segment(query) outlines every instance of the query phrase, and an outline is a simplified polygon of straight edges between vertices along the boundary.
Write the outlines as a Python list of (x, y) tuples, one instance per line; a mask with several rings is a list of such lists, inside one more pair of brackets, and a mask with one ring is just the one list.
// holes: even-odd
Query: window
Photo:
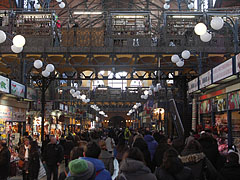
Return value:
[[(108, 86), (114, 88), (120, 88), (124, 90), (126, 89), (127, 85), (127, 80), (120, 80), (122, 76), (123, 77), (127, 76), (127, 72), (118, 72), (120, 73), (116, 73), (115, 75), (116, 79), (120, 79), (118, 80), (109, 80), (108, 82)], [(113, 75), (113, 73), (110, 73), (109, 78), (113, 78), (114, 73)]]
[(130, 84), (130, 87), (142, 87), (142, 81), (140, 80), (132, 80)]
[(100, 86), (104, 86), (104, 81), (102, 80), (94, 80), (92, 85), (92, 89), (96, 89), (95, 88)]

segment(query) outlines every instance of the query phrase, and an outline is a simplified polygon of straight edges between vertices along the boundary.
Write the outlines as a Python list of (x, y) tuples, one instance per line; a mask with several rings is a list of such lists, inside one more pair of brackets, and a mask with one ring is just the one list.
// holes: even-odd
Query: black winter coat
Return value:
[(48, 143), (48, 144), (45, 149), (43, 155), (43, 161), (45, 161), (48, 166), (56, 166), (58, 162), (60, 164), (63, 159), (64, 158), (64, 154), (62, 146), (58, 144), (54, 144)]
[(9, 176), (10, 168), (10, 161), (11, 155), (7, 147), (4, 147), (0, 152), (0, 179), (4, 179), (8, 177)]
[(29, 166), (30, 179), (32, 180), (34, 179), (38, 179), (38, 177), (40, 166), (40, 160), (39, 153), (37, 152), (32, 152), (30, 151)]
[(223, 169), (222, 168), (221, 173), (226, 180), (239, 180), (240, 178), (240, 165), (238, 164), (233, 164), (227, 163)]

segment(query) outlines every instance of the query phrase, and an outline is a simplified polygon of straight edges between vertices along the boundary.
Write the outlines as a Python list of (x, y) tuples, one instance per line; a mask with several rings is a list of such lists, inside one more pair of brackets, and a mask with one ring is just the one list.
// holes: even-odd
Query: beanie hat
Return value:
[(88, 170), (88, 164), (85, 160), (81, 159), (74, 159), (76, 160), (72, 160), (69, 164), (69, 169), (72, 175), (82, 174), (83, 173)]

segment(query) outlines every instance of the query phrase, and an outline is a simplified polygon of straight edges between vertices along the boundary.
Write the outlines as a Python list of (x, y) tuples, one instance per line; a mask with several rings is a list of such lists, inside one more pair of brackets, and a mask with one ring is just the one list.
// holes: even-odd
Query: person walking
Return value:
[(24, 163), (23, 164), (22, 170), (23, 180), (28, 180), (30, 179), (29, 172), (29, 161), (30, 155), (29, 157), (30, 152), (30, 148), (31, 148), (29, 139), (27, 138), (24, 139), (24, 144), (20, 145), (19, 155), (20, 161), (21, 159)]
[(39, 171), (40, 167), (40, 160), (38, 147), (38, 143), (35, 141), (33, 141), (29, 144), (31, 145), (29, 159), (29, 174), (30, 180), (37, 180), (38, 178)]
[(64, 155), (62, 146), (58, 144), (56, 138), (51, 136), (50, 143), (48, 143), (45, 149), (43, 156), (43, 164), (46, 164), (47, 168), (47, 180), (51, 180), (51, 177), (53, 173), (53, 180), (57, 180), (58, 178), (58, 170), (59, 166), (61, 163), (63, 159)]
[(103, 161), (104, 164), (106, 169), (110, 172), (111, 175), (113, 175), (114, 171), (114, 165), (113, 163), (114, 159), (112, 155), (112, 154), (109, 153), (106, 149), (106, 145), (105, 141), (101, 140), (100, 142), (99, 140), (99, 145), (101, 149), (101, 153), (100, 154), (99, 159)]
[(8, 176), (9, 176), (10, 168), (10, 159), (11, 157), (10, 152), (7, 147), (7, 144), (5, 140), (1, 140), (0, 143), (0, 179), (3, 180), (7, 180)]

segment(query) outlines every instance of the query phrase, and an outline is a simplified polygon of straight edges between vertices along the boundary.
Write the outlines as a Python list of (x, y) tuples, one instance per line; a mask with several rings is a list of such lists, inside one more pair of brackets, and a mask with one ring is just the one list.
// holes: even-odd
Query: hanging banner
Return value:
[(25, 86), (21, 84), (14, 81), (11, 81), (11, 94), (21, 97), (25, 98), (23, 97), (25, 97)]
[(0, 91), (7, 93), (9, 93), (9, 79), (2, 76), (0, 76)]
[(228, 94), (228, 108), (229, 110), (240, 109), (240, 91), (236, 91), (238, 92), (232, 92)]
[(188, 93), (191, 93), (198, 90), (198, 78), (195, 78), (195, 79), (189, 82), (188, 83)]
[(200, 114), (210, 113), (211, 111), (211, 100), (209, 100), (211, 99), (200, 102), (200, 107), (199, 105), (200, 110)]
[(211, 84), (211, 70), (208, 71), (200, 76), (199, 77), (199, 85), (200, 89), (205, 87)]
[(214, 110), (215, 112), (219, 112), (227, 110), (227, 94), (223, 94), (225, 95), (216, 96), (213, 100), (213, 104)]
[(26, 120), (26, 109), (18, 108), (13, 107), (13, 121), (16, 122), (25, 122)]
[(226, 61), (214, 68), (213, 69), (213, 83), (223, 79), (232, 75), (233, 75), (233, 67), (232, 58)]
[(236, 73), (239, 73), (240, 71), (240, 55), (239, 53), (236, 57)]

